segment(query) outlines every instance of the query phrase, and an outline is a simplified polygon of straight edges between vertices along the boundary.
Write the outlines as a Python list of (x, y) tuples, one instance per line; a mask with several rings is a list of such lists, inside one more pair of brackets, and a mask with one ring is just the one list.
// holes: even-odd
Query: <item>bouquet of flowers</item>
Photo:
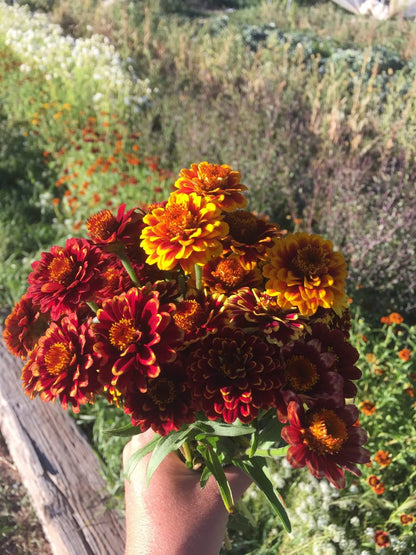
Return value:
[(85, 222), (89, 238), (71, 237), (64, 246), (54, 246), (33, 263), (27, 290), (6, 320), (4, 338), (9, 350), (26, 361), (21, 373), (26, 395), (54, 402), (57, 398), (63, 408), (79, 412), (81, 406), (104, 396), (131, 417), (131, 424), (116, 432), (127, 436), (152, 428), (156, 433), (150, 443), (131, 458), (130, 470), (143, 455), (153, 451), (148, 467), (148, 479), (165, 456), (172, 451), (179, 452), (188, 466), (200, 470), (202, 488), (211, 474), (216, 478), (226, 508), (232, 513), (235, 504), (223, 468), (231, 463), (247, 472), (264, 493), (286, 528), (291, 529), (285, 508), (267, 473), (267, 457), (285, 456), (294, 468), (306, 466), (317, 479), (325, 476), (338, 488), (345, 487), (344, 469), (360, 476), (357, 464), (369, 462), (365, 431), (359, 426), (358, 411), (353, 402), (360, 371), (355, 365), (359, 354), (348, 341), (350, 324), (348, 302), (344, 289), (347, 272), (344, 256), (334, 250), (331, 242), (311, 233), (286, 233), (263, 217), (247, 210), (240, 173), (228, 167), (204, 162), (182, 169), (167, 201), (128, 209), (122, 204), (116, 215), (106, 208), (93, 215)]

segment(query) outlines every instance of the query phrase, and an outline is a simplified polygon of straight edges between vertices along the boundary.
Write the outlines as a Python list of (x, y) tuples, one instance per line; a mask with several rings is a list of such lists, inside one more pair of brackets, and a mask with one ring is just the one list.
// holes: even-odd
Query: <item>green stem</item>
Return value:
[[(286, 446), (284, 447), (279, 448), (263, 449), (257, 449), (254, 454), (254, 456), (267, 457), (278, 457), (285, 456), (289, 447), (290, 446)], [(245, 452), (250, 455), (250, 449), (249, 449)]]
[(199, 291), (203, 290), (202, 289), (202, 271), (203, 267), (200, 265), (196, 264), (195, 267), (195, 275), (196, 289)]
[(192, 468), (192, 463), (193, 459), (190, 447), (188, 442), (186, 440), (182, 445), (182, 451), (185, 458), (186, 465), (188, 468)]
[(93, 311), (96, 313), (98, 311), (99, 307), (94, 301), (87, 301), (86, 303), (91, 309)]
[(140, 285), (139, 281), (135, 272), (128, 258), (125, 254), (118, 253), (118, 257), (119, 257), (123, 265), (134, 285), (136, 286)]

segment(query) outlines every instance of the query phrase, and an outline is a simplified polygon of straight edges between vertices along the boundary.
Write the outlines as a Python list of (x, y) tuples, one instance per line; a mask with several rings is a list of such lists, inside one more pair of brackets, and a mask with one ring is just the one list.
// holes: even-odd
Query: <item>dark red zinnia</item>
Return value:
[(338, 489), (345, 487), (345, 477), (342, 469), (348, 470), (357, 476), (361, 476), (361, 471), (357, 468), (356, 463), (366, 463), (370, 461), (369, 451), (361, 446), (367, 441), (367, 433), (360, 427), (355, 425), (358, 415), (358, 409), (353, 405), (336, 406), (332, 404), (318, 404), (305, 412), (302, 404), (296, 401), (291, 401), (288, 407), (288, 415), (289, 425), (285, 426), (281, 433), (283, 439), (290, 445), (287, 455), (287, 459), (294, 468), (300, 468), (306, 465), (312, 475), (319, 479), (325, 476)]
[(374, 534), (373, 538), (375, 543), (377, 547), (381, 548), (385, 548), (389, 546), (390, 544), (390, 540), (389, 536), (387, 532), (381, 530), (377, 530)]
[(129, 392), (125, 397), (124, 406), (124, 412), (130, 415), (133, 425), (138, 426), (144, 431), (151, 428), (162, 436), (179, 429), (183, 423), (191, 423), (196, 419), (191, 406), (191, 396), (187, 384), (187, 374), (178, 358), (173, 364), (162, 366), (160, 374), (156, 377), (147, 379), (147, 389), (144, 393), (138, 390)]
[(49, 326), (49, 323), (46, 315), (40, 312), (39, 306), (34, 305), (30, 297), (26, 293), (19, 301), (15, 303), (14, 308), (5, 321), (5, 328), (3, 334), (4, 341), (7, 347), (12, 354), (21, 358), (25, 359), (30, 351), (34, 348), (40, 338)]
[(255, 287), (259, 287), (263, 281), (260, 270), (256, 267), (252, 269), (245, 269), (240, 263), (240, 258), (236, 255), (232, 255), (228, 257), (216, 257), (207, 262), (203, 267), (202, 282), (212, 292), (229, 294), (235, 292), (244, 286)]
[(141, 209), (137, 208), (131, 209), (126, 212), (126, 203), (119, 207), (116, 217), (110, 210), (105, 209), (91, 216), (86, 223), (88, 234), (94, 243), (107, 246), (112, 245), (123, 244), (126, 246), (134, 244), (138, 244), (138, 242), (143, 224), (142, 220), (144, 213)]
[(69, 405), (74, 412), (79, 412), (79, 406), (92, 401), (95, 395), (101, 391), (102, 387), (98, 380), (98, 375), (100, 364), (100, 356), (94, 351), (95, 337), (90, 327), (91, 319), (84, 323), (79, 322), (76, 314), (71, 314), (61, 319), (59, 323), (53, 322), (40, 339), (36, 348), (30, 353), (29, 358), (22, 371), (22, 378), (26, 392), (32, 398), (39, 395), (43, 401), (54, 401), (59, 399), (63, 408), (67, 409)]
[(344, 403), (343, 390), (344, 382), (343, 377), (331, 370), (335, 357), (332, 353), (321, 352), (320, 345), (317, 340), (311, 340), (307, 342), (301, 341), (295, 341), (281, 348), (282, 368), (286, 379), (286, 383), (278, 395), (276, 405), (281, 422), (286, 422), (287, 405), (293, 400), (298, 399), (302, 402), (312, 405), (320, 400), (330, 400), (340, 404)]
[(63, 314), (76, 311), (80, 304), (92, 299), (95, 291), (101, 287), (102, 283), (101, 273), (104, 266), (104, 260), (100, 249), (87, 240), (79, 238), (71, 238), (66, 241), (65, 247), (53, 246), (50, 252), (42, 252), (40, 261), (32, 262), (32, 271), (29, 275), (28, 280), (29, 284), (28, 293), (34, 304), (38, 304), (42, 312), (50, 312), (52, 320), (56, 320)]
[(262, 338), (252, 334), (245, 334), (242, 330), (225, 327), (214, 334), (208, 336), (191, 352), (188, 364), (188, 372), (191, 391), (196, 410), (203, 410), (209, 419), (214, 420), (220, 417), (227, 423), (231, 423), (238, 419), (244, 422), (250, 422), (257, 416), (259, 409), (267, 409), (273, 405), (275, 392), (281, 383), (281, 373), (275, 346), (268, 343)]
[(338, 373), (344, 378), (344, 385), (343, 394), (345, 398), (354, 398), (357, 392), (357, 388), (351, 380), (355, 380), (360, 378), (362, 374), (355, 364), (358, 361), (359, 355), (358, 351), (347, 341), (345, 335), (339, 330), (335, 329), (331, 330), (325, 324), (316, 324), (312, 326), (311, 336), (319, 340), (321, 347), (321, 351), (330, 353), (334, 356), (334, 360), (330, 370)]
[(156, 378), (160, 372), (160, 365), (171, 362), (176, 358), (175, 346), (182, 337), (182, 333), (174, 324), (172, 317), (175, 306), (170, 303), (160, 303), (159, 292), (143, 287), (139, 289), (133, 287), (129, 291), (104, 302), (101, 309), (97, 313), (98, 323), (94, 324), (94, 331), (98, 338), (97, 350), (102, 354), (105, 360), (104, 366), (105, 370), (102, 375), (106, 385), (112, 385), (123, 394), (134, 390), (147, 391), (146, 378)]

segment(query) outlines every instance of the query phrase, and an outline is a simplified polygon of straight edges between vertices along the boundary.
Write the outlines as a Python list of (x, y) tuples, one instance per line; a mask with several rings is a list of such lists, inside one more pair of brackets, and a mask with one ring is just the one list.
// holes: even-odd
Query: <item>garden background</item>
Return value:
[[(288, 536), (256, 490), (249, 490), (245, 498), (247, 512), (230, 520), (231, 554), (317, 554), (416, 553), (416, 400), (415, 396), (416, 302), (416, 57), (416, 24), (400, 17), (382, 22), (350, 14), (328, 1), (231, 0), (217, 1), (141, 0), (133, 1), (36, 0), (12, 4), (0, 0), (0, 308), (5, 315), (24, 292), (31, 262), (54, 244), (63, 244), (69, 236), (85, 236), (84, 220), (99, 209), (157, 201), (165, 198), (180, 169), (202, 160), (228, 164), (242, 173), (242, 182), (248, 185), (249, 209), (266, 214), (286, 230), (315, 232), (331, 239), (349, 263), (348, 291), (353, 319), (352, 340), (360, 353), (359, 366), (363, 372), (357, 401), (362, 426), (368, 431), (372, 462), (359, 479), (350, 476), (342, 492), (278, 460), (273, 468), (273, 481), (287, 504), (294, 531)], [(105, 430), (126, 422), (121, 410), (98, 403), (76, 416), (100, 458), (110, 489), (122, 507), (121, 450), (125, 441), (105, 435)], [(0, 518), (0, 539), (11, 533)]]

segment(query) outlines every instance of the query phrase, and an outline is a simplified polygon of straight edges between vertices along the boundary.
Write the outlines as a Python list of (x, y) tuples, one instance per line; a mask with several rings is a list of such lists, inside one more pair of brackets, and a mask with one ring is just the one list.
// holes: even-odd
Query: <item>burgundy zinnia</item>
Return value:
[(94, 331), (98, 338), (97, 350), (104, 355), (106, 371), (104, 375), (105, 385), (112, 385), (123, 394), (136, 389), (146, 391), (146, 378), (156, 378), (160, 372), (160, 365), (171, 362), (176, 358), (175, 346), (182, 336), (181, 332), (175, 326), (172, 317), (175, 306), (170, 303), (160, 303), (159, 292), (143, 287), (139, 289), (132, 287), (129, 291), (104, 302), (101, 309), (97, 313), (98, 323), (94, 324)]
[(187, 386), (187, 374), (178, 358), (173, 364), (163, 366), (159, 375), (155, 378), (148, 378), (146, 393), (138, 390), (132, 391), (126, 395), (124, 405), (124, 412), (130, 415), (133, 425), (138, 426), (144, 431), (151, 427), (157, 433), (163, 436), (180, 428), (183, 423), (192, 423), (195, 419), (194, 413), (191, 408), (190, 398), (190, 392)]
[(71, 314), (61, 319), (59, 323), (53, 322), (39, 341), (37, 348), (30, 353), (28, 361), (22, 371), (22, 379), (27, 393), (32, 398), (39, 395), (43, 401), (53, 401), (59, 399), (63, 408), (67, 409), (70, 404), (74, 412), (79, 412), (79, 406), (88, 403), (93, 399), (95, 394), (101, 392), (102, 388), (98, 380), (100, 357), (94, 350), (95, 338), (90, 326), (91, 320), (80, 324), (76, 314)]
[(65, 247), (55, 246), (48, 252), (42, 252), (40, 261), (32, 262), (32, 271), (28, 278), (29, 285), (28, 294), (32, 299), (34, 304), (39, 304), (41, 311), (46, 312), (50, 311), (52, 320), (56, 320), (63, 314), (70, 312), (75, 312), (81, 303), (92, 299), (95, 291), (101, 287), (102, 283), (101, 273), (104, 266), (104, 260), (100, 249), (83, 238), (71, 238), (66, 241)]
[(39, 306), (34, 305), (26, 293), (14, 306), (13, 310), (5, 320), (5, 328), (3, 334), (4, 341), (7, 347), (12, 354), (21, 358), (25, 359), (30, 351), (34, 348), (39, 339), (48, 327), (49, 323), (45, 315), (40, 312)]
[(281, 375), (275, 347), (256, 335), (246, 334), (241, 330), (225, 327), (217, 333), (206, 337), (191, 354), (188, 363), (188, 371), (191, 391), (197, 411), (202, 409), (210, 420), (214, 420), (221, 416), (226, 423), (233, 423), (237, 418), (246, 423), (251, 421), (257, 416), (259, 409), (267, 409), (273, 404), (275, 391), (280, 385)]
[(345, 487), (345, 477), (342, 469), (348, 470), (357, 476), (361, 476), (361, 471), (357, 468), (356, 463), (366, 463), (370, 461), (369, 451), (361, 446), (367, 441), (367, 433), (360, 427), (355, 425), (358, 415), (358, 409), (353, 405), (346, 405), (339, 407), (320, 404), (305, 412), (302, 405), (295, 401), (291, 401), (288, 407), (288, 413), (289, 425), (284, 427), (281, 433), (283, 439), (290, 445), (287, 455), (287, 459), (294, 468), (300, 468), (306, 465), (312, 475), (319, 479), (325, 476), (338, 489)]

